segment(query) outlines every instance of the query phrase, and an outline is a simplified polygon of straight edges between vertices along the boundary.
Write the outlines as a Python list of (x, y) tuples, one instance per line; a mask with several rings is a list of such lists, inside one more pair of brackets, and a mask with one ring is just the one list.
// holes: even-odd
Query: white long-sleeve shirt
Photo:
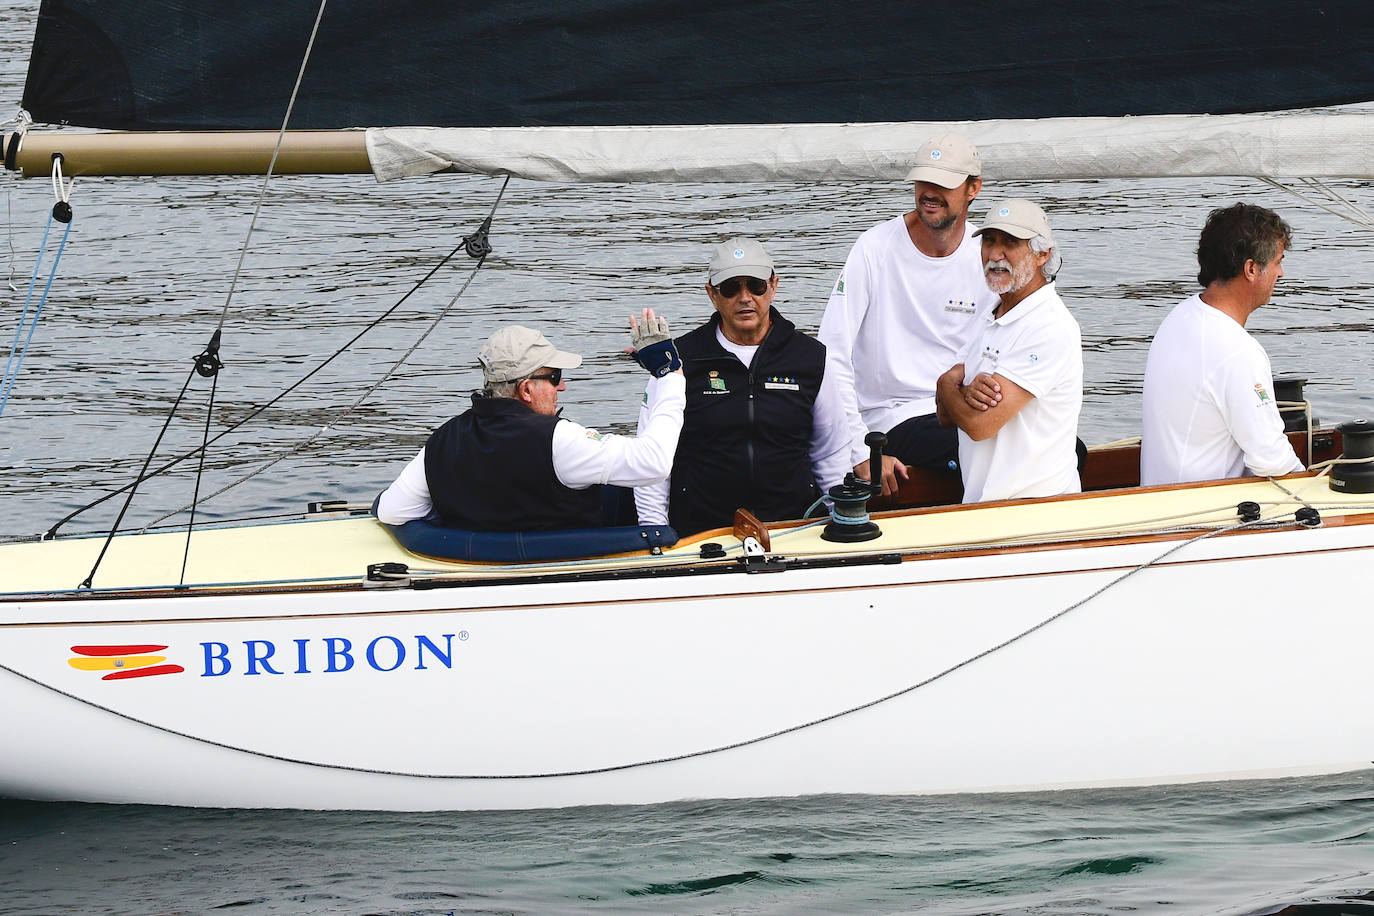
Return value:
[(868, 431), (887, 432), (909, 418), (934, 413), (935, 381), (956, 362), (965, 345), (980, 326), (980, 317), (999, 301), (983, 279), (980, 246), (969, 225), (957, 251), (945, 257), (931, 257), (921, 252), (911, 240), (903, 217), (898, 216), (866, 231), (856, 241), (832, 292), (817, 335), (827, 349), (826, 376), (838, 389), (851, 432), (851, 467), (869, 459), (869, 450), (863, 441)]
[[(844, 406), (827, 362), (812, 410), (813, 427), (808, 452), (814, 479), (822, 494), (841, 481), (851, 468), (848, 428), (845, 421)], [(640, 525), (667, 525), (671, 479), (665, 478), (661, 481), (636, 487), (635, 499)], [(718, 327), (715, 338), (725, 350), (731, 353), (747, 368), (751, 364), (759, 347), (737, 344), (728, 340)], [(642, 433), (650, 419), (647, 396), (640, 412), (639, 429)]]
[[(597, 483), (633, 487), (665, 480), (670, 473), (682, 425), (685, 402), (685, 377), (680, 371), (649, 381), (645, 409), (649, 416), (636, 437), (599, 433), (570, 420), (564, 420), (555, 425), (552, 442), (552, 464), (558, 480), (570, 489), (584, 489)], [(423, 447), (381, 496), (377, 508), (378, 519), (387, 524), (399, 524), (429, 515), (433, 507), (425, 471), (425, 451)]]
[(1286, 436), (1272, 389), (1272, 370), (1266, 353), (1243, 326), (1196, 295), (1177, 305), (1163, 321), (1149, 348), (1144, 379), (1142, 413), (1141, 484), (1150, 485), (1236, 477), (1250, 473), (1261, 476), (1276, 476), (1304, 469)]

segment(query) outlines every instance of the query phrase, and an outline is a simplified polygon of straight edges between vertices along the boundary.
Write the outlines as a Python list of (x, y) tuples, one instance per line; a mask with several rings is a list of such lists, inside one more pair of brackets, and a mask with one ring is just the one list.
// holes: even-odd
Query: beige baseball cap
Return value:
[(1054, 242), (1046, 214), (1037, 204), (1025, 199), (1010, 199), (994, 203), (981, 227), (972, 234), (976, 236), (989, 229), (998, 229), (1020, 239), (1027, 239), (1037, 236), (1043, 237), (1053, 246)]
[(582, 356), (556, 349), (539, 331), (517, 325), (501, 327), (488, 338), (480, 350), (479, 357), (485, 381), (489, 383), (507, 382), (523, 378), (543, 367), (562, 369), (573, 369), (582, 365)]
[(970, 177), (981, 175), (981, 162), (977, 147), (968, 138), (956, 133), (945, 133), (931, 138), (921, 145), (917, 152), (914, 165), (905, 178), (909, 182), (923, 181), (949, 189), (957, 188)]
[(713, 247), (708, 268), (710, 285), (715, 286), (732, 277), (744, 276), (767, 280), (775, 273), (773, 261), (761, 244), (752, 239), (740, 236), (732, 238)]

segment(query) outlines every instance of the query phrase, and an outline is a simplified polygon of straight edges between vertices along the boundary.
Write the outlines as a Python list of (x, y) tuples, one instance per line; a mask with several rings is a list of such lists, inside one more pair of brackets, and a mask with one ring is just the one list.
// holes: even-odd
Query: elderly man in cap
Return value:
[(914, 182), (916, 208), (865, 231), (854, 245), (830, 297), (818, 334), (827, 349), (828, 367), (843, 397), (850, 431), (851, 462), (858, 477), (870, 479), (864, 437), (868, 431), (886, 432), (888, 441), (881, 477), (884, 493), (893, 493), (909, 464), (953, 474), (957, 469), (958, 443), (952, 430), (942, 429), (935, 416), (935, 382), (960, 353), (977, 326), (979, 316), (997, 301), (983, 281), (978, 245), (967, 222), (968, 208), (983, 187), (978, 149), (966, 137), (951, 133), (933, 137), (921, 146), (906, 180)]
[[(799, 331), (772, 306), (779, 282), (770, 256), (756, 240), (738, 236), (712, 248), (705, 290), (715, 310), (709, 321), (676, 340), (687, 378), (687, 402), (683, 427), (669, 480), (635, 490), (640, 524), (670, 524), (681, 535), (731, 524), (736, 508), (746, 508), (763, 521), (801, 517), (829, 487), (840, 482), (850, 467), (849, 435), (843, 409), (826, 364), (824, 345)], [(640, 429), (645, 430), (651, 417), (647, 407), (641, 412)]]
[(645, 308), (639, 321), (631, 316), (631, 342), (636, 360), (654, 376), (647, 391), (647, 421), (640, 437), (604, 435), (558, 416), (558, 394), (567, 387), (562, 372), (581, 366), (581, 356), (556, 349), (540, 332), (521, 326), (504, 326), (489, 337), (479, 353), (486, 388), (473, 396), (473, 407), (434, 430), (422, 449), (378, 500), (377, 514), (382, 523), (397, 524), (434, 515), (445, 525), (483, 531), (527, 531), (601, 526), (603, 519), (601, 485), (636, 486), (662, 480), (669, 472), (682, 423), (685, 379), (665, 320)]
[(1083, 364), (1079, 326), (1058, 295), (1054, 282), (1061, 260), (1044, 211), (1030, 200), (1014, 199), (995, 204), (976, 235), (981, 237), (981, 255), (987, 286), (1000, 297), (996, 308), (980, 316), (979, 326), (957, 363), (937, 381), (936, 406), (941, 423), (958, 429), (959, 457), (966, 503), (1080, 492), (1076, 432), (1082, 397)]
[(1286, 435), (1274, 396), (1271, 365), (1263, 347), (1244, 329), (1249, 316), (1271, 299), (1276, 282), (1283, 276), (1282, 260), (1291, 242), (1291, 227), (1271, 209), (1239, 203), (1211, 212), (1202, 231), (1197, 251), (1201, 291), (1173, 308), (1159, 328), (1149, 349), (1144, 376), (1140, 483), (1149, 485), (1254, 475), (1277, 476), (1304, 470)]

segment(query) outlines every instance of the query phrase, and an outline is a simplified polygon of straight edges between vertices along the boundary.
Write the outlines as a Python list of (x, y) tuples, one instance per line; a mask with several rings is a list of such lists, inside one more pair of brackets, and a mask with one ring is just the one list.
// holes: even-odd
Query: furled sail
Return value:
[[(898, 0), (846, 4), (825, 0), (517, 0), (485, 4), (336, 0), (326, 8), (290, 126), (299, 129), (423, 125), (447, 127), (925, 122), (1280, 110), (1374, 99), (1374, 5), (1365, 0), (1278, 3), (1247, 0), (1104, 0), (1092, 3), (1003, 0), (978, 6)], [(181, 0), (43, 0), (22, 105), (41, 123), (133, 130), (277, 129), (315, 22), (318, 0), (285, 0), (229, 5)]]
[(989, 176), (998, 180), (1231, 176), (1275, 178), (1350, 177), (1374, 178), (1374, 110), (1245, 115), (1169, 115), (1123, 118), (1068, 118), (929, 123), (749, 125), (715, 125), (671, 127), (381, 128), (366, 131), (368, 157), (377, 179), (386, 180), (444, 171), (505, 174), (536, 180), (651, 182), (903, 179), (915, 150), (927, 137), (944, 130), (959, 130), (978, 143)]

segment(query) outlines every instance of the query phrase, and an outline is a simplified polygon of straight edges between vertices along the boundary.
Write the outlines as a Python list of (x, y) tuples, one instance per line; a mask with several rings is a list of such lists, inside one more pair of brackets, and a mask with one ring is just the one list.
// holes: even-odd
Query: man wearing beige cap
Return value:
[(479, 356), (486, 388), (473, 396), (473, 407), (439, 427), (378, 501), (377, 517), (387, 525), (435, 515), (445, 525), (481, 531), (528, 531), (601, 526), (603, 519), (601, 485), (631, 487), (662, 480), (669, 472), (682, 422), (685, 378), (665, 321), (646, 308), (639, 319), (631, 316), (631, 341), (636, 360), (654, 376), (648, 388), (648, 420), (640, 437), (604, 435), (557, 416), (558, 393), (566, 389), (563, 372), (581, 366), (582, 357), (557, 349), (537, 330), (515, 325), (500, 328), (484, 343)]
[(1062, 262), (1044, 211), (1030, 200), (1014, 199), (994, 204), (978, 233), (987, 286), (1000, 298), (995, 310), (980, 317), (979, 327), (954, 366), (940, 376), (935, 401), (941, 423), (958, 429), (959, 459), (966, 503), (1080, 492), (1076, 431), (1081, 407), (1083, 368), (1079, 326), (1058, 295), (1053, 281)]
[(982, 188), (981, 163), (977, 148), (965, 137), (953, 133), (936, 136), (921, 145), (906, 180), (914, 182), (916, 208), (867, 230), (855, 243), (832, 293), (819, 329), (819, 339), (826, 345), (828, 365), (843, 400), (850, 431), (851, 461), (858, 476), (869, 479), (865, 434), (870, 431), (886, 432), (889, 439), (882, 475), (884, 493), (892, 493), (910, 464), (954, 474), (957, 469), (958, 442), (952, 430), (942, 429), (935, 417), (935, 380), (954, 362), (973, 332), (980, 317), (998, 301), (984, 283), (978, 245), (967, 222), (968, 208)]
[[(669, 481), (636, 488), (636, 502), (641, 525), (670, 524), (680, 536), (731, 524), (736, 509), (745, 508), (764, 521), (798, 518), (831, 486), (840, 483), (850, 467), (848, 432), (841, 403), (827, 372), (824, 345), (801, 332), (772, 305), (779, 283), (772, 258), (756, 240), (739, 236), (712, 247), (705, 290), (715, 310), (709, 321), (676, 340), (687, 378), (685, 418)], [(649, 419), (647, 405), (640, 417), (642, 431)]]

